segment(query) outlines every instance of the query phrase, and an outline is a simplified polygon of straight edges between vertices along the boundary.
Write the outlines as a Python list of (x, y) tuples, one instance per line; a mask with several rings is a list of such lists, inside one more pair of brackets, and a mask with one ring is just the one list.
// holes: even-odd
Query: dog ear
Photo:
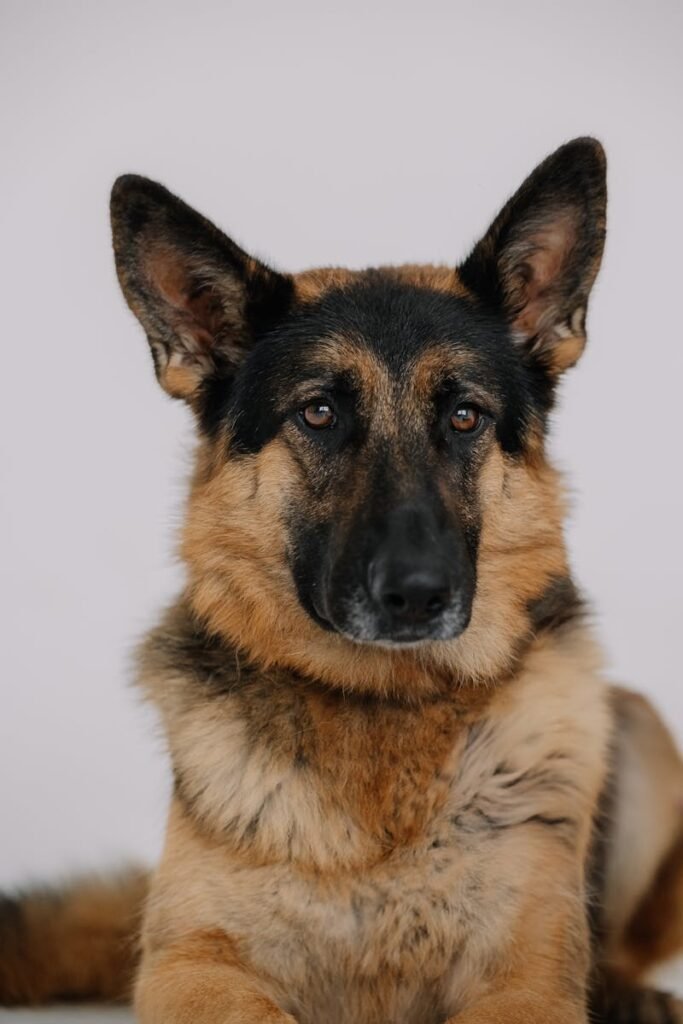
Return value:
[(536, 168), (493, 221), (491, 227), (459, 269), (461, 280), (479, 300), (504, 313), (519, 343), (552, 374), (557, 374), (576, 363), (585, 345), (585, 321), (588, 298), (601, 261), (605, 234), (606, 196), (606, 160), (601, 144), (592, 138), (580, 138), (563, 145)]
[(114, 250), (118, 276), (125, 298), (145, 330), (152, 351), (157, 377), (168, 394), (193, 402), (200, 393), (202, 384), (216, 373), (230, 378), (245, 356), (256, 335), (283, 314), (290, 304), (293, 288), (290, 277), (277, 273), (250, 257), (216, 227), (160, 185), (140, 176), (126, 175), (116, 180), (111, 194), (111, 214)]

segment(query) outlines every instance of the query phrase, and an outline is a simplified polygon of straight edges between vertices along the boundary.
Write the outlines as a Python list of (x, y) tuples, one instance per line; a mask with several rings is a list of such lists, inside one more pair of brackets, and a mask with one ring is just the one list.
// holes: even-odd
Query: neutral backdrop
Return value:
[(683, 377), (681, 306), (683, 6), (675, 0), (440, 2), (268, 2), (4, 0), (0, 3), (1, 491), (0, 887), (158, 854), (169, 778), (155, 721), (131, 687), (130, 649), (182, 578), (173, 553), (194, 435), (188, 414), (157, 387), (144, 337), (119, 295), (112, 264), (107, 217), (108, 190), (117, 173), (135, 171), (159, 179), (204, 211), (247, 247), (281, 267), (460, 259), (509, 193), (547, 152), (574, 135), (596, 134), (608, 149), (611, 198), (606, 258), (590, 311), (589, 352), (566, 384), (555, 425), (556, 460), (568, 471), (574, 501), (569, 536), (576, 575), (593, 599), (612, 674), (650, 693), (683, 740), (681, 673), (681, 384)]

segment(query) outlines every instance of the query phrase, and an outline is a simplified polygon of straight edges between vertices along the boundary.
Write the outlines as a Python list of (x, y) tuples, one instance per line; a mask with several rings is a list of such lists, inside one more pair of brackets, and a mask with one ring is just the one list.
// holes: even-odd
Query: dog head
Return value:
[(192, 606), (209, 625), (263, 664), (281, 664), (344, 685), (400, 687), (407, 678), (493, 679), (509, 666), (549, 595), (567, 595), (560, 487), (544, 456), (545, 427), (559, 376), (577, 360), (584, 346), (586, 308), (603, 249), (606, 198), (604, 153), (596, 141), (581, 138), (557, 150), (532, 173), (459, 268), (388, 267), (358, 272), (330, 268), (287, 276), (264, 266), (160, 185), (128, 175), (113, 186), (112, 215), (116, 264), (125, 297), (147, 333), (158, 379), (167, 392), (188, 402), (196, 414), (200, 443), (183, 541)]

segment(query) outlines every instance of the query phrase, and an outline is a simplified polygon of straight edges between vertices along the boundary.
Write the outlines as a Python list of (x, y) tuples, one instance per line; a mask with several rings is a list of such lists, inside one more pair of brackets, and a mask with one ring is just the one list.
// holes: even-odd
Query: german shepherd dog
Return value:
[(116, 181), (111, 204), (116, 267), (125, 298), (146, 332), (160, 385), (195, 411), (199, 440), (182, 541), (188, 584), (140, 647), (140, 683), (163, 720), (175, 781), (164, 854), (157, 871), (6, 900), (1, 916), (0, 1000), (8, 1002), (132, 994), (141, 1024), (568, 1024), (683, 1021), (683, 1004), (641, 982), (652, 965), (683, 948), (683, 766), (669, 733), (643, 698), (605, 685), (597, 647), (567, 563), (562, 484), (546, 457), (546, 430), (558, 382), (584, 349), (587, 302), (603, 250), (606, 205), (605, 158), (599, 142), (580, 138), (558, 149), (531, 174), (460, 267), (406, 266), (356, 271), (328, 267), (288, 276), (264, 266), (160, 185), (133, 175)]

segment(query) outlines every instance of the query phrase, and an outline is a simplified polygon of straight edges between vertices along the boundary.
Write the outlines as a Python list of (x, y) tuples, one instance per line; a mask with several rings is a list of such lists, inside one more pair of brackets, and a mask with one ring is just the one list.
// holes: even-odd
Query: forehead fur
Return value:
[(384, 278), (435, 291), (442, 291), (447, 293), (465, 295), (469, 295), (455, 268), (446, 266), (407, 264), (402, 266), (381, 268), (373, 271), (335, 267), (315, 268), (293, 275), (295, 297), (301, 302), (308, 303), (318, 300), (327, 292), (341, 288), (346, 288), (362, 281), (370, 275), (380, 273)]
[(452, 268), (408, 267), (355, 271), (335, 269), (308, 271), (295, 279), (298, 300), (285, 317), (257, 342), (230, 388), (218, 378), (207, 392), (205, 427), (215, 432), (217, 425), (229, 422), (238, 449), (255, 452), (275, 435), (289, 404), (306, 382), (319, 383), (321, 392), (345, 389), (369, 400), (385, 380), (400, 382), (404, 392), (411, 388), (417, 401), (428, 402), (440, 387), (445, 387), (498, 413), (499, 438), (506, 451), (519, 450), (528, 423), (545, 413), (550, 399), (550, 385), (535, 368), (526, 366), (503, 318), (480, 306), (461, 284)]

